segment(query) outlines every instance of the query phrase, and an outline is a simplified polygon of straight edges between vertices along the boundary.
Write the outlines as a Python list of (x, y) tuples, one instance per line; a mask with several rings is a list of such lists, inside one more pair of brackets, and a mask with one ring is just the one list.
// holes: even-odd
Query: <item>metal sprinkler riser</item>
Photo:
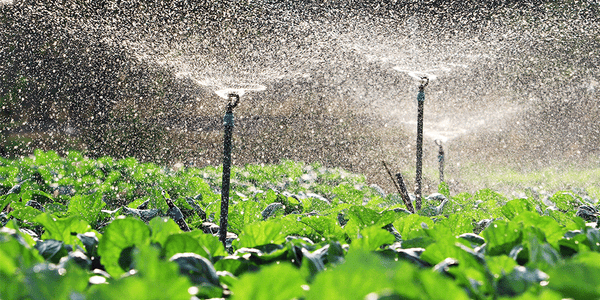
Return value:
[[(226, 248), (226, 241), (228, 229), (228, 217), (229, 195), (230, 184), (231, 162), (232, 140), (232, 134), (234, 126), (234, 120), (233, 109), (239, 104), (239, 95), (235, 94), (229, 94), (228, 96), (230, 101), (228, 104), (226, 113), (223, 120), (224, 124), (224, 140), (223, 163), (223, 174), (222, 179), (221, 200), (220, 229), (219, 239)], [(231, 100), (235, 98), (235, 102)]]
[(417, 96), (418, 108), (417, 131), (417, 149), (416, 153), (417, 157), (416, 166), (416, 187), (415, 194), (416, 198), (415, 203), (415, 209), (418, 211), (421, 207), (422, 183), (422, 167), (423, 145), (423, 126), (424, 104), (425, 98), (424, 89), (427, 85), (430, 80), (426, 77), (421, 77), (422, 82), (419, 87), (419, 91)]

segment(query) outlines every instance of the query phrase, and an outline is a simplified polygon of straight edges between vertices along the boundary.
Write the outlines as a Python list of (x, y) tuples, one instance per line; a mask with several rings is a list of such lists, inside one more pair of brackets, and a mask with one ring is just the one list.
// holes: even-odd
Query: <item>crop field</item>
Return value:
[(34, 155), (14, 160), (0, 158), (0, 282), (0, 299), (199, 299), (210, 298), (257, 299), (600, 299), (600, 232), (597, 228), (598, 217), (597, 200), (578, 191), (562, 191), (546, 196), (529, 189), (524, 197), (510, 198), (489, 189), (451, 195), (446, 184), (440, 184), (438, 192), (424, 197), (422, 208), (414, 214), (409, 212), (398, 194), (387, 194), (377, 186), (368, 184), (364, 176), (319, 165), (285, 161), (277, 165), (249, 165), (233, 168), (226, 244), (219, 242), (221, 168), (168, 168), (150, 163), (141, 163), (133, 158), (118, 160), (108, 157), (90, 160), (77, 151), (60, 158), (55, 152), (36, 151)]

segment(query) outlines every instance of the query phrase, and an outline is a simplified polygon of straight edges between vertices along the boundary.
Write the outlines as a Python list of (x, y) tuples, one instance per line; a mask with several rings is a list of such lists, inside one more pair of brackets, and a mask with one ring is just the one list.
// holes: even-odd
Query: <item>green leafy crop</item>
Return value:
[(395, 195), (383, 197), (360, 176), (341, 170), (289, 161), (267, 166), (250, 165), (233, 168), (229, 227), (225, 246), (218, 238), (220, 210), (220, 169), (216, 167), (171, 169), (133, 159), (116, 160), (109, 157), (92, 160), (75, 151), (63, 158), (52, 152), (36, 151), (33, 156), (12, 160), (0, 158), (0, 281), (0, 299), (179, 299), (208, 298), (255, 299), (561, 299), (594, 299), (600, 297), (600, 231), (596, 228), (599, 214), (595, 201), (564, 190), (546, 198), (532, 196), (512, 199), (489, 189), (451, 195), (447, 185), (441, 184), (435, 197), (427, 198), (421, 211), (411, 215)]

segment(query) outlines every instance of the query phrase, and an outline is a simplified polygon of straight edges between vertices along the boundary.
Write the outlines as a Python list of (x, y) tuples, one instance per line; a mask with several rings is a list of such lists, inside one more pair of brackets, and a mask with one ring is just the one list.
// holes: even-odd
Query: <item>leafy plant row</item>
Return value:
[(0, 251), (0, 298), (66, 299), (177, 299), (204, 298), (271, 299), (492, 299), (510, 298), (587, 299), (600, 297), (600, 233), (596, 228), (598, 213), (595, 199), (568, 192), (559, 192), (545, 199), (531, 193), (527, 198), (511, 199), (488, 189), (451, 196), (446, 185), (440, 185), (440, 193), (425, 198), (423, 208), (416, 215), (407, 212), (398, 195), (387, 195), (375, 186), (368, 186), (364, 177), (340, 170), (286, 161), (278, 165), (234, 167), (228, 243), (224, 246), (218, 239), (220, 169), (214, 167), (169, 169), (152, 164), (141, 164), (132, 158), (117, 160), (108, 157), (92, 160), (76, 152), (60, 158), (56, 153), (37, 151), (33, 156), (16, 160), (0, 159), (1, 208)]

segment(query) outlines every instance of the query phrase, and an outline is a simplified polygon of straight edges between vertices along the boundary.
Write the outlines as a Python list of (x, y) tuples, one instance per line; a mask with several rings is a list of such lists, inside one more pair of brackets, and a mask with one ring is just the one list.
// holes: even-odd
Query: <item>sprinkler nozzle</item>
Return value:
[(421, 79), (421, 83), (418, 90), (423, 91), (426, 86), (428, 85), (429, 79), (427, 76), (422, 76)]
[[(230, 93), (229, 95), (228, 93), (228, 97), (230, 101), (227, 108), (228, 111), (232, 111), (234, 107), (235, 108), (238, 105), (239, 101), (240, 98), (238, 94), (234, 93)], [(236, 98), (235, 99), (235, 100), (232, 99)]]

